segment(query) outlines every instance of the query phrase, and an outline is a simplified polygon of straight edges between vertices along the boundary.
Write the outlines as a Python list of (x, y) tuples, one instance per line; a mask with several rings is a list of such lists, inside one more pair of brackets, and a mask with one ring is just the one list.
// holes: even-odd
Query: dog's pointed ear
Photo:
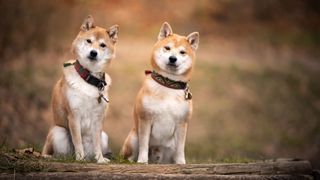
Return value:
[(193, 50), (196, 50), (198, 48), (199, 42), (199, 33), (197, 32), (192, 32), (194, 33), (190, 33), (187, 37), (187, 39), (191, 46)]
[(171, 26), (168, 24), (170, 23), (164, 22), (161, 28), (158, 36), (158, 40), (161, 40), (173, 34)]
[(90, 30), (90, 29), (95, 27), (94, 22), (94, 20), (92, 16), (90, 15), (88, 15), (84, 21), (80, 28), (82, 31), (86, 31)]
[(120, 25), (114, 25), (110, 27), (107, 31), (108, 34), (113, 43), (116, 43), (118, 38), (119, 26)]

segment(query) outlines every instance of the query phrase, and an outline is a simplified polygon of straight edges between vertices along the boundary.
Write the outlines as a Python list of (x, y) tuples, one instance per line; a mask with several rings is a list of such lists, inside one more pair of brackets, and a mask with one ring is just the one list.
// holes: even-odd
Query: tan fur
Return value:
[[(173, 90), (158, 84), (149, 76), (147, 76), (145, 81), (137, 96), (134, 108), (134, 125), (124, 143), (120, 154), (125, 158), (143, 163), (171, 163), (184, 164), (185, 162), (184, 151), (187, 127), (192, 114), (192, 101), (185, 99), (183, 90)], [(172, 79), (186, 82), (190, 80), (191, 75), (195, 59), (195, 51), (198, 45), (198, 33), (192, 33), (187, 37), (173, 34), (170, 25), (166, 23), (164, 23), (160, 31), (159, 40), (154, 46), (151, 61), (151, 65), (154, 70), (165, 77), (168, 76)], [(172, 48), (172, 54), (177, 54), (179, 48), (184, 48), (186, 54), (192, 62), (189, 63), (183, 72), (179, 73), (174, 71), (172, 72), (160, 66), (156, 59), (159, 58), (157, 53), (162, 52), (162, 49), (169, 44), (173, 44)], [(170, 137), (178, 145), (157, 144), (163, 140), (168, 141), (164, 137)], [(177, 107), (177, 115), (172, 108), (174, 105), (169, 103), (181, 105), (181, 107)], [(153, 134), (159, 131), (165, 133), (158, 136)], [(131, 141), (135, 138), (138, 139), (137, 143)], [(175, 128), (174, 132), (171, 132), (170, 128)], [(159, 104), (152, 104), (152, 102), (159, 102)], [(185, 106), (187, 108), (186, 113), (184, 110)], [(173, 122), (174, 127), (170, 126)], [(164, 119), (168, 116), (168, 120)], [(173, 147), (173, 151), (169, 149)], [(136, 154), (133, 152), (138, 151)], [(181, 55), (183, 58), (185, 55)], [(166, 109), (167, 105), (169, 109)], [(163, 124), (165, 127), (161, 127)]]

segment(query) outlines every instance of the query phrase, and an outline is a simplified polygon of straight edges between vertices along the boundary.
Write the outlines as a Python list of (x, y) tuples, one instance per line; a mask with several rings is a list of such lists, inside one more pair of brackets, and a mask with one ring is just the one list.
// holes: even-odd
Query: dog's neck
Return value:
[(103, 72), (93, 73), (89, 71), (89, 70), (85, 68), (80, 64), (78, 60), (75, 60), (77, 61), (73, 64), (75, 69), (78, 73), (80, 77), (86, 81), (88, 83), (98, 88), (99, 90), (103, 90), (104, 88), (107, 84), (105, 81), (105, 74)]

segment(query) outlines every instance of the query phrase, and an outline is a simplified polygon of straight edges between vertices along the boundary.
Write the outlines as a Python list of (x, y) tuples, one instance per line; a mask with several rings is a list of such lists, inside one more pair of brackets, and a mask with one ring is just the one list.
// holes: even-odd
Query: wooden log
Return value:
[(197, 164), (175, 165), (156, 165), (152, 164), (148, 165), (141, 165), (137, 164), (133, 165), (127, 164), (116, 164), (102, 165), (90, 163), (91, 164), (77, 164), (73, 163), (69, 164), (61, 163), (51, 163), (47, 165), (48, 171), (65, 172), (80, 172), (78, 171), (87, 172), (96, 171), (112, 173), (148, 173), (171, 174), (190, 174), (223, 175), (229, 175), (252, 174), (264, 175), (275, 174), (297, 174), (295, 175), (304, 174), (308, 175), (312, 174), (312, 169), (311, 164), (307, 161), (299, 160), (301, 161), (280, 161), (270, 162), (248, 163), (219, 164)]
[(91, 180), (102, 179), (118, 179), (133, 180), (137, 179), (141, 180), (158, 179), (164, 179), (168, 180), (172, 179), (185, 180), (193, 179), (214, 180), (271, 180), (269, 179), (278, 180), (313, 180), (313, 177), (309, 175), (245, 175), (247, 174), (239, 175), (213, 175), (191, 174), (158, 174), (150, 173), (146, 174), (140, 173), (111, 173), (103, 172), (105, 173), (99, 172), (60, 172), (46, 173), (41, 172), (41, 173), (16, 174), (4, 174), (0, 175), (0, 180), (5, 179), (13, 179), (30, 180), (28, 179), (37, 180), (44, 179), (48, 180), (55, 179), (66, 179), (70, 180), (85, 179)]
[[(2, 167), (12, 167), (18, 171), (8, 175), (8, 171), (1, 173), (0, 171), (0, 179), (56, 179), (60, 178), (73, 179), (217, 179), (221, 180), (232, 179), (270, 179), (309, 180), (314, 179), (313, 172), (311, 165), (308, 161), (289, 159), (284, 159), (251, 163), (236, 163), (214, 164), (197, 164), (175, 165), (158, 165), (152, 164), (148, 165), (138, 164), (107, 164), (85, 163), (62, 163), (45, 161), (38, 158), (33, 161), (26, 161), (11, 154), (3, 154), (0, 159)], [(29, 167), (36, 167), (27, 171), (21, 171), (21, 168)]]

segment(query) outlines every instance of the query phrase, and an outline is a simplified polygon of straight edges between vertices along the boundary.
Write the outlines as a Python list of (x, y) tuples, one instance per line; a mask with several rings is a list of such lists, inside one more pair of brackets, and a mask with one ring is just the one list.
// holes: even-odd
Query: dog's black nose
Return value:
[(90, 56), (94, 58), (97, 57), (97, 53), (98, 55), (97, 51), (93, 50), (90, 51)]
[(178, 60), (177, 59), (175, 56), (170, 56), (169, 58), (169, 62), (173, 64), (174, 63)]

